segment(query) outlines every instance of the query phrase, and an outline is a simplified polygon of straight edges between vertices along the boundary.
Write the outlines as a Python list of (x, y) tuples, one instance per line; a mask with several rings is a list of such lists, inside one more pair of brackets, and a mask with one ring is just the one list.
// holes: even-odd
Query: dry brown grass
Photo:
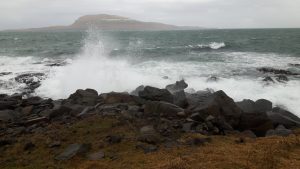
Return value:
[[(241, 144), (235, 143), (239, 136), (216, 136), (212, 137), (212, 142), (201, 146), (181, 146), (170, 149), (161, 146), (159, 151), (145, 155), (142, 151), (135, 148), (136, 144), (134, 137), (136, 133), (128, 126), (120, 123), (115, 119), (96, 117), (91, 117), (77, 123), (68, 127), (62, 125), (56, 124), (51, 125), (49, 131), (43, 134), (25, 135), (18, 138), (18, 142), (1, 150), (0, 159), (0, 168), (7, 169), (19, 168), (36, 169), (50, 168), (107, 169), (296, 169), (300, 168), (300, 131), (295, 131), (296, 134), (285, 138), (279, 137), (273, 137), (253, 139), (246, 139), (246, 142)], [(92, 148), (91, 152), (102, 150), (107, 154), (114, 154), (118, 158), (114, 160), (107, 157), (105, 159), (97, 161), (89, 161), (84, 157), (77, 156), (70, 160), (65, 162), (59, 162), (54, 160), (55, 156), (64, 150), (65, 147), (73, 143), (92, 143)], [(108, 134), (120, 134), (126, 137), (121, 143), (114, 145), (107, 145), (104, 140)], [(23, 152), (23, 146), (25, 141), (31, 141), (37, 146), (33, 151)], [(51, 149), (46, 146), (53, 140), (62, 140), (62, 147)], [(201, 135), (195, 134), (187, 134), (182, 136), (181, 141), (193, 137), (202, 137)]]

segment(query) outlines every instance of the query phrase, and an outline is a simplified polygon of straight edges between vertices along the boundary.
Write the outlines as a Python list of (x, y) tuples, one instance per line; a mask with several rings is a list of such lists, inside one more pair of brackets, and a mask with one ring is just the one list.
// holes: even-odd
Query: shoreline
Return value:
[[(47, 157), (54, 166), (63, 166), (78, 158), (82, 161), (98, 161), (102, 164), (107, 159), (118, 161), (120, 154), (132, 151), (147, 154), (153, 154), (164, 151), (165, 147), (170, 147), (171, 151), (182, 149), (182, 153), (191, 147), (218, 145), (220, 140), (232, 140), (237, 144), (256, 143), (260, 140), (264, 141), (276, 138), (299, 139), (299, 133), (300, 119), (292, 113), (278, 107), (273, 107), (270, 101), (262, 99), (256, 101), (246, 100), (235, 102), (222, 91), (199, 91), (192, 94), (183, 91), (189, 86), (182, 80), (161, 89), (148, 86), (140, 86), (131, 93), (118, 93), (114, 92), (99, 94), (94, 89), (78, 90), (66, 99), (57, 100), (43, 99), (37, 96), (22, 99), (22, 95), (0, 95), (0, 117), (1, 131), (0, 148), (9, 154), (19, 147), (19, 151), (30, 154), (19, 157), (0, 156), (0, 162), (9, 168), (11, 158), (22, 159), (28, 157), (33, 158), (33, 163), (28, 165), (32, 167), (41, 165), (36, 158), (41, 151), (52, 152)], [(102, 149), (109, 149), (113, 146), (118, 150), (112, 154), (99, 150)], [(120, 146), (123, 142), (130, 144), (131, 148), (124, 150), (119, 150)], [(228, 148), (232, 146), (232, 142), (228, 142)], [(59, 132), (65, 132), (70, 134), (66, 135)], [(99, 148), (99, 141), (103, 145)], [(93, 153), (97, 148), (99, 152)], [(99, 136), (97, 132), (103, 133)]]

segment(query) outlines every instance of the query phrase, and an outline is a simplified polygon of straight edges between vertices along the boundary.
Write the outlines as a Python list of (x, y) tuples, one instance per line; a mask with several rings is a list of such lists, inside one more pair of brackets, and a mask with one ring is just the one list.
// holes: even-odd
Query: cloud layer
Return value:
[(296, 27), (300, 27), (300, 14), (299, 10), (300, 4), (300, 0), (209, 0), (11, 0), (0, 2), (0, 29), (9, 29), (20, 28), (39, 27), (53, 25), (66, 25), (70, 24), (77, 18), (82, 15), (91, 14), (98, 14), (103, 13), (127, 16), (131, 18), (146, 21), (154, 21), (178, 25), (224, 28), (257, 28)]

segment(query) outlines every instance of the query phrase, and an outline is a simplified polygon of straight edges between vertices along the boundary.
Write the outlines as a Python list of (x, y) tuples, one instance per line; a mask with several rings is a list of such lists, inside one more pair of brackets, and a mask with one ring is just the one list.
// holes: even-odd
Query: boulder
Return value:
[(263, 80), (265, 82), (267, 82), (267, 84), (270, 83), (275, 83), (275, 81), (271, 78), (273, 77), (268, 76), (266, 77), (264, 77)]
[(88, 152), (89, 151), (91, 146), (88, 144), (72, 144), (70, 145), (59, 155), (55, 157), (56, 160), (65, 161), (63, 160), (68, 160), (75, 156), (76, 155), (82, 155)]
[(184, 108), (188, 106), (188, 104), (185, 92), (182, 90), (174, 93), (173, 92), (174, 98), (174, 104), (180, 107)]
[(268, 130), (273, 129), (273, 124), (271, 120), (268, 117), (266, 113), (254, 112), (256, 113), (244, 113), (241, 115), (240, 122), (238, 128), (240, 131), (249, 130), (253, 131), (255, 134), (256, 135), (261, 137), (265, 135)]
[(280, 125), (274, 130), (272, 129), (273, 130), (268, 130), (266, 134), (266, 136), (281, 136), (286, 137), (290, 135), (291, 133), (292, 135), (292, 130), (286, 129), (284, 126)]
[(255, 104), (255, 111), (258, 112), (266, 112), (272, 110), (272, 102), (269, 101), (265, 99), (260, 99), (256, 101)]
[(177, 113), (184, 112), (184, 111), (185, 110), (173, 104), (162, 101), (150, 101), (146, 103), (144, 107), (144, 113), (150, 115), (157, 115), (161, 117), (163, 117), (171, 119), (181, 117), (177, 115), (179, 114)]
[(227, 123), (233, 127), (235, 127), (239, 125), (240, 117), (242, 113), (242, 111), (235, 103), (235, 102), (222, 91), (218, 91), (212, 94), (206, 94), (202, 96), (199, 97), (197, 93), (197, 96), (195, 100), (193, 97), (193, 101), (199, 101), (189, 106), (189, 111), (194, 112), (198, 112), (202, 118), (211, 115), (217, 118), (221, 118), (225, 119), (226, 123)]
[(236, 105), (240, 108), (245, 112), (248, 113), (255, 112), (255, 102), (249, 99), (244, 99), (244, 100), (240, 102), (236, 102)]
[(0, 110), (0, 121), (6, 122), (10, 121), (14, 121), (15, 120), (19, 117), (19, 113), (16, 112), (12, 110)]
[(182, 91), (189, 86), (188, 85), (184, 80), (180, 80), (182, 81), (176, 81), (176, 82), (175, 84), (171, 84), (166, 86), (166, 89), (173, 94), (177, 92)]
[(241, 135), (245, 137), (252, 138), (253, 138), (253, 139), (257, 137), (255, 134), (256, 133), (254, 133), (250, 130), (246, 130), (242, 132)]
[(173, 99), (174, 99), (172, 94), (166, 89), (160, 89), (148, 86), (146, 86), (143, 91), (140, 91), (139, 93), (139, 97), (140, 97), (147, 100), (156, 101), (163, 101), (171, 103), (173, 103)]
[(143, 150), (145, 154), (154, 152), (158, 150), (158, 146), (154, 145), (144, 144), (139, 144), (135, 147), (138, 149), (142, 149)]
[(142, 85), (138, 87), (136, 89), (130, 93), (130, 95), (138, 96), (140, 91), (143, 91), (145, 87), (146, 86)]
[(278, 107), (276, 107), (272, 109), (272, 111), (267, 112), (267, 114), (269, 118), (272, 122), (274, 126), (280, 125), (280, 124), (286, 127), (287, 128), (300, 127), (300, 118), (295, 115), (292, 113), (288, 111)]
[(300, 75), (297, 73), (295, 73), (287, 70), (279, 69), (264, 67), (260, 68), (257, 69), (257, 70), (263, 73), (271, 73), (275, 74), (290, 75)]
[(278, 75), (277, 77), (276, 75), (276, 79), (278, 82), (282, 82), (283, 83), (289, 81), (288, 77), (284, 75)]
[(100, 152), (93, 153), (88, 155), (87, 158), (89, 160), (90, 160), (94, 161), (103, 159), (105, 156), (104, 152), (102, 151), (98, 151)]
[(158, 134), (154, 128), (153, 126), (149, 125), (147, 126), (145, 126), (140, 129), (140, 134), (138, 138), (139, 141), (150, 144), (158, 144), (160, 142), (160, 138)]
[(123, 103), (136, 104), (138, 102), (138, 98), (135, 96), (130, 95), (127, 93), (120, 93), (113, 92), (104, 94), (99, 95), (103, 98), (104, 103), (108, 104)]
[(121, 142), (123, 138), (124, 137), (117, 135), (110, 135), (106, 137), (106, 141), (110, 144), (116, 144)]
[(84, 90), (80, 89), (75, 92), (75, 93), (70, 95), (68, 99), (65, 101), (66, 103), (77, 104), (89, 106), (93, 106), (96, 105), (97, 101), (99, 97), (98, 96), (98, 92), (92, 89), (88, 89)]

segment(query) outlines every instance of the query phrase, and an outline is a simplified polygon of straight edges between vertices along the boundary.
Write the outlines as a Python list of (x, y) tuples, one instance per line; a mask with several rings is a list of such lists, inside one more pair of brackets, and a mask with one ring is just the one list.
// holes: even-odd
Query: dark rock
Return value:
[(255, 112), (255, 102), (249, 99), (244, 99), (244, 100), (240, 102), (236, 102), (236, 105), (244, 111), (244, 112), (249, 113)]
[(269, 76), (268, 76), (264, 78), (263, 81), (269, 83), (275, 83), (275, 81)]
[(192, 132), (193, 130), (194, 125), (195, 127), (195, 123), (193, 122), (186, 122), (188, 123), (183, 123), (182, 126), (182, 131), (187, 132)]
[(274, 126), (280, 125), (281, 124), (285, 126), (287, 128), (300, 127), (300, 118), (295, 115), (292, 113), (288, 111), (278, 107), (276, 107), (272, 109), (272, 111), (267, 112), (267, 114), (269, 118), (272, 122)]
[(148, 86), (146, 86), (143, 91), (141, 91), (139, 92), (139, 96), (144, 99), (154, 101), (165, 101), (171, 103), (173, 103), (173, 99), (174, 99), (172, 94), (166, 89), (160, 89)]
[(0, 139), (0, 148), (4, 146), (13, 144), (14, 142), (14, 140), (10, 139)]
[(261, 137), (266, 135), (265, 134), (268, 130), (273, 129), (273, 125), (271, 120), (268, 117), (266, 113), (243, 113), (241, 116), (240, 123), (238, 128), (240, 131), (249, 130), (253, 131), (255, 134), (256, 135)]
[(138, 87), (137, 88), (129, 94), (132, 94), (130, 95), (138, 96), (140, 91), (143, 91), (145, 87), (146, 86), (142, 85)]
[(282, 82), (283, 83), (289, 81), (288, 77), (284, 75), (278, 75), (277, 77), (276, 75), (276, 79), (278, 82)]
[(299, 75), (296, 73), (294, 73), (290, 71), (286, 70), (271, 68), (264, 67), (262, 68), (258, 68), (257, 70), (263, 73), (271, 73), (276, 74), (291, 75)]
[(22, 106), (25, 106), (23, 107), (27, 106), (36, 105), (40, 105), (44, 100), (41, 98), (37, 96), (33, 97), (31, 97), (27, 99), (24, 99), (22, 103)]
[(31, 143), (33, 142), (29, 142), (27, 143), (26, 143), (23, 149), (25, 151), (29, 151), (35, 148), (35, 144)]
[(26, 116), (31, 114), (33, 110), (34, 107), (31, 105), (32, 106), (27, 106), (23, 108), (22, 109), (21, 113), (23, 113), (21, 114)]
[(68, 146), (61, 154), (54, 158), (57, 160), (62, 160), (60, 161), (68, 160), (75, 156), (76, 155), (83, 155), (89, 151), (91, 146), (88, 144), (72, 144)]
[(220, 79), (218, 77), (214, 76), (210, 76), (207, 80), (207, 82), (216, 82)]
[(176, 81), (176, 83), (174, 84), (167, 85), (166, 88), (169, 92), (173, 94), (177, 92), (182, 91), (189, 86), (188, 85), (184, 80), (180, 80), (182, 81)]
[(11, 121), (13, 121), (17, 119), (18, 117), (19, 119), (19, 114), (17, 112), (10, 110), (1, 110), (0, 113), (0, 121), (6, 122)]
[(59, 141), (55, 141), (48, 145), (49, 149), (50, 148), (60, 147), (61, 146), (61, 142)]
[(10, 109), (14, 109), (19, 106), (17, 105), (19, 104), (18, 101), (12, 100), (0, 100), (0, 110)]
[(26, 87), (23, 89), (28, 91), (25, 92), (27, 93), (33, 93), (35, 89), (39, 87), (40, 86), (40, 82), (44, 79), (45, 79), (45, 74), (43, 73), (24, 73), (26, 74), (17, 75), (19, 76), (15, 77), (15, 81), (19, 83), (23, 83), (26, 84)]
[(106, 137), (106, 141), (110, 144), (116, 144), (121, 142), (123, 137), (118, 135), (110, 135)]
[(186, 94), (187, 100), (189, 107), (189, 109), (193, 109), (197, 107), (199, 104), (199, 103), (203, 102), (209, 98), (212, 94), (210, 91), (197, 91), (196, 93), (188, 94), (190, 93)]
[(198, 138), (192, 138), (188, 140), (187, 140), (186, 144), (195, 146), (206, 145), (204, 144), (209, 143), (213, 140), (212, 139), (208, 137), (206, 138), (200, 138), (196, 137)]
[(158, 144), (160, 141), (159, 135), (157, 133), (154, 128), (155, 127), (148, 125), (150, 126), (145, 126), (140, 129), (140, 134), (138, 138), (138, 142), (139, 141), (150, 144)]
[(104, 103), (109, 104), (121, 103), (136, 104), (137, 102), (138, 101), (136, 96), (129, 95), (128, 93), (120, 93), (112, 92), (110, 93), (102, 94), (99, 96), (103, 97), (104, 101)]
[(254, 133), (250, 130), (246, 130), (242, 132), (241, 135), (245, 137), (252, 138), (253, 138), (253, 139), (257, 137), (255, 134), (256, 133)]
[(284, 126), (280, 125), (274, 130), (268, 130), (266, 134), (266, 136), (281, 136), (286, 137), (292, 134), (292, 130), (286, 129)]
[(103, 159), (105, 156), (104, 152), (102, 151), (98, 151), (100, 152), (93, 153), (88, 155), (87, 158), (89, 160), (90, 160), (94, 161)]
[(143, 150), (145, 154), (154, 152), (158, 150), (158, 146), (154, 145), (143, 144), (139, 144), (135, 147), (138, 149), (142, 149)]
[(4, 76), (12, 74), (12, 72), (2, 72), (1, 71), (0, 76)]
[(59, 67), (67, 65), (67, 63), (65, 62), (61, 62), (59, 63), (53, 63), (47, 64), (44, 66), (55, 67)]
[(161, 101), (160, 102), (156, 101), (150, 101), (146, 103), (144, 109), (145, 114), (157, 115), (163, 117), (170, 118), (174, 118), (178, 117), (178, 113), (183, 112), (185, 111), (181, 108), (177, 106), (170, 103), (165, 102)]
[(203, 97), (195, 99), (198, 100), (198, 103), (192, 103), (196, 105), (189, 106), (189, 111), (193, 112), (197, 112), (199, 113), (201, 117), (206, 117), (210, 115), (220, 118), (224, 118), (227, 123), (233, 127), (236, 127), (239, 123), (240, 117), (242, 113), (242, 111), (235, 103), (235, 102), (222, 91), (218, 91), (214, 93), (209, 95), (206, 95)]
[(72, 110), (72, 109), (66, 106), (62, 105), (58, 105), (56, 106), (51, 110), (47, 110), (41, 113), (41, 115), (50, 119), (54, 119), (54, 118), (63, 116), (64, 115), (69, 114)]
[(272, 102), (269, 101), (265, 99), (260, 99), (256, 101), (255, 104), (255, 111), (258, 112), (264, 112), (271, 111), (272, 109)]
[(300, 67), (300, 64), (293, 64), (291, 63), (287, 65), (295, 67)]
[(178, 92), (173, 93), (174, 97), (174, 104), (180, 107), (184, 108), (188, 106), (188, 104), (186, 96), (184, 91), (182, 90), (180, 91), (176, 91)]
[(89, 106), (93, 106), (97, 104), (98, 96), (98, 92), (92, 89), (90, 89), (82, 90), (80, 89), (75, 92), (75, 93), (70, 95), (68, 99), (66, 101), (67, 103), (83, 105)]

